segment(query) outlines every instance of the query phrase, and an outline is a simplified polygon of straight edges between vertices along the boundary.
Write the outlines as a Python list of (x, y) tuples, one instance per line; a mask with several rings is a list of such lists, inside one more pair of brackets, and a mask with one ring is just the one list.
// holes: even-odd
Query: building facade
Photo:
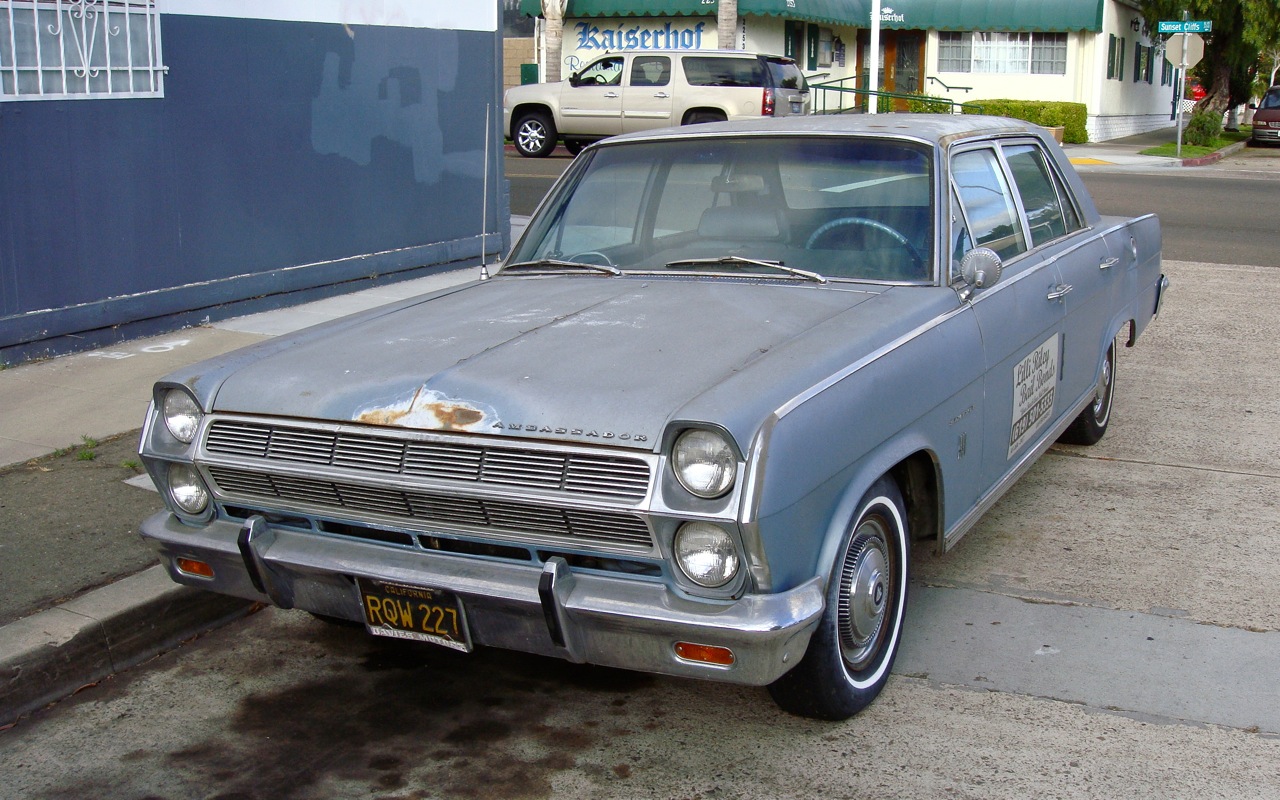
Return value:
[(425, 4), (408, 0), (0, 0), (0, 193), (0, 363), (13, 363), (248, 311), (312, 299), (356, 282), (392, 280), (501, 250), (509, 223), (501, 177), (501, 35), (498, 3)]
[[(878, 86), (886, 92), (933, 95), (959, 103), (981, 104), (982, 99), (1050, 100), (1082, 103), (1087, 107), (1090, 140), (1099, 141), (1171, 126), (1175, 76), (1164, 58), (1160, 40), (1143, 25), (1137, 0), (885, 0), (881, 3)], [(738, 0), (738, 25), (734, 48), (792, 56), (816, 85), (815, 110), (834, 113), (867, 104), (849, 89), (869, 86), (870, 0)], [(713, 49), (717, 46), (716, 3), (708, 0), (569, 0), (563, 27), (562, 68), (572, 72), (608, 50), (655, 48)], [(535, 17), (540, 13), (541, 0), (522, 0), (521, 10)], [(895, 100), (890, 105), (905, 109), (905, 101)], [(545, 59), (541, 44), (534, 50)]]

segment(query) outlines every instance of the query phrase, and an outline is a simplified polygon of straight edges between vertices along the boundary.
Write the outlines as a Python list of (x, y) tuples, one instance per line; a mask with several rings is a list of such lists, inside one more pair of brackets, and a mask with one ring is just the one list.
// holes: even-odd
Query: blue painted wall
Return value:
[[(499, 33), (166, 15), (162, 16), (163, 58), (169, 68), (163, 99), (89, 99), (0, 103), (0, 361), (9, 363), (171, 328), (209, 316), (215, 318), (333, 293), (336, 283), (414, 276), (425, 268), (479, 258), (482, 232), (489, 252), (500, 249), (510, 222), (501, 177), (501, 42)], [(488, 218), (482, 222), (487, 104), (489, 109)]]

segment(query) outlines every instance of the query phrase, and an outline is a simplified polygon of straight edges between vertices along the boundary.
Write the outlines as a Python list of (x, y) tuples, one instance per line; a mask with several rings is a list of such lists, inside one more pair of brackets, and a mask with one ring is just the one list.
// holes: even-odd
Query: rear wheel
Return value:
[(536, 111), (525, 114), (520, 118), (515, 127), (513, 139), (517, 151), (524, 157), (545, 157), (555, 149), (557, 134), (554, 123), (546, 112)]
[(909, 549), (909, 538), (901, 492), (892, 478), (882, 477), (862, 498), (854, 524), (845, 536), (828, 585), (825, 612), (800, 664), (768, 687), (779, 707), (794, 714), (828, 720), (843, 720), (857, 713), (873, 701), (885, 685), (899, 646), (906, 603)]
[(577, 139), (566, 139), (564, 143), (566, 149), (571, 155), (576, 156), (586, 147), (587, 143), (585, 140)]
[(1098, 442), (1106, 432), (1109, 421), (1113, 402), (1116, 359), (1115, 341), (1112, 341), (1105, 356), (1101, 371), (1092, 402), (1083, 410), (1059, 438), (1060, 442), (1079, 445), (1092, 445)]

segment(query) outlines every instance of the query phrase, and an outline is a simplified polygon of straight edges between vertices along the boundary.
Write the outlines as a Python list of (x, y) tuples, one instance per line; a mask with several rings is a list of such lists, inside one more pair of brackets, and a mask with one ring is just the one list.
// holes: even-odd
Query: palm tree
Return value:
[(563, 26), (567, 5), (567, 0), (542, 0), (542, 10), (546, 25), (545, 33), (546, 53), (546, 82), (558, 82), (561, 78), (561, 67), (563, 44)]
[(738, 0), (719, 0), (717, 12), (717, 23), (718, 45), (719, 49), (736, 49), (736, 43), (738, 23)]

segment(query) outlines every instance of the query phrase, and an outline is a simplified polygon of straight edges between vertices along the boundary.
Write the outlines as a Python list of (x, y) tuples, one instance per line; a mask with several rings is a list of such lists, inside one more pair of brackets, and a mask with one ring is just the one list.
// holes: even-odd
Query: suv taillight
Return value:
[(773, 88), (765, 87), (763, 91), (761, 116), (773, 116), (775, 112), (775, 93)]

